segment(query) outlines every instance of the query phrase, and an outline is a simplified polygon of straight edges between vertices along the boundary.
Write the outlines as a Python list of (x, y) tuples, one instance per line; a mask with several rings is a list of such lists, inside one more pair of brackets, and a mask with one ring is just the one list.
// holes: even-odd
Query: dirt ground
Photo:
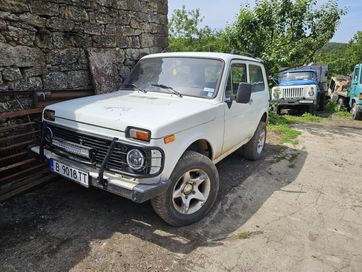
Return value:
[(211, 214), (199, 223), (184, 228), (174, 228), (167, 225), (156, 216), (149, 203), (139, 205), (100, 190), (84, 188), (61, 178), (38, 189), (0, 204), (0, 271), (224, 271), (362, 271), (362, 167), (362, 122), (337, 121), (324, 124), (305, 124), (295, 126), (302, 131), (298, 146), (277, 145), (273, 136), (269, 138), (265, 158), (257, 162), (249, 162), (234, 154), (218, 164), (221, 181), (221, 191), (217, 202)]

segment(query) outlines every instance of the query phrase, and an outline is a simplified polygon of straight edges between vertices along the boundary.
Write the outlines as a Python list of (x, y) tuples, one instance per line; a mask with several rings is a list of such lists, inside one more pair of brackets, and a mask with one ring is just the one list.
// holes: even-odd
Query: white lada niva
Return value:
[(43, 113), (43, 124), (41, 142), (30, 149), (49, 161), (51, 170), (86, 187), (94, 186), (139, 203), (150, 200), (155, 212), (170, 225), (179, 226), (194, 223), (206, 215), (211, 209), (217, 197), (219, 186), (219, 177), (215, 164), (239, 148), (246, 159), (255, 160), (261, 157), (266, 137), (266, 127), (269, 99), (267, 79), (262, 60), (232, 54), (210, 53), (163, 53), (145, 56), (139, 61), (120, 90), (111, 93), (76, 99), (47, 106)]

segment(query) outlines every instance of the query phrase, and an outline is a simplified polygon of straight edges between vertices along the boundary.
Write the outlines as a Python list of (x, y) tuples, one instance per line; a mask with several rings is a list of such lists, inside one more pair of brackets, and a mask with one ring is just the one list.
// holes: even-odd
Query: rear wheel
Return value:
[(191, 224), (198, 221), (204, 217), (211, 209), (216, 200), (219, 188), (219, 179), (218, 172), (215, 166), (209, 158), (199, 153), (192, 151), (187, 151), (181, 158), (177, 164), (170, 178), (172, 182), (167, 191), (163, 194), (151, 200), (152, 207), (155, 211), (164, 221), (173, 226), (183, 226)]
[(252, 138), (247, 144), (243, 146), (243, 154), (246, 159), (255, 161), (261, 158), (263, 149), (264, 149), (266, 138), (267, 133), (266, 128), (266, 123), (261, 121), (258, 126), (257, 130)]

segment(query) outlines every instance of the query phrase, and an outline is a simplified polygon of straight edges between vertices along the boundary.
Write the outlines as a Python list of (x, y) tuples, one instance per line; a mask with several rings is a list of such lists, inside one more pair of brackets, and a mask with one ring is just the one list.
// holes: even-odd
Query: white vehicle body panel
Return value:
[[(140, 179), (136, 178), (131, 179), (131, 184), (138, 183), (156, 183), (162, 180), (169, 179), (172, 172), (180, 158), (190, 145), (199, 140), (205, 140), (211, 148), (212, 154), (211, 160), (216, 163), (247, 142), (252, 138), (261, 119), (268, 112), (269, 98), (268, 86), (264, 67), (260, 60), (230, 54), (208, 53), (165, 53), (151, 55), (143, 58), (174, 57), (187, 57), (221, 59), (224, 63), (224, 70), (217, 95), (212, 99), (187, 96), (180, 97), (174, 94), (149, 92), (145, 93), (138, 91), (121, 90), (116, 92), (77, 99), (51, 105), (45, 108), (55, 111), (55, 119), (53, 123), (76, 131), (95, 134), (101, 137), (116, 138), (121, 142), (142, 146), (155, 146), (161, 148), (165, 155), (163, 171), (156, 177)], [(252, 93), (250, 103), (240, 105), (233, 100), (230, 109), (225, 101), (224, 92), (231, 63), (234, 61), (261, 66), (266, 90)], [(151, 139), (148, 143), (126, 138), (125, 132), (128, 127), (135, 127), (151, 131)], [(164, 137), (175, 134), (175, 140), (169, 144), (164, 144)], [(108, 171), (106, 177), (112, 175)], [(114, 177), (112, 182), (116, 183)]]

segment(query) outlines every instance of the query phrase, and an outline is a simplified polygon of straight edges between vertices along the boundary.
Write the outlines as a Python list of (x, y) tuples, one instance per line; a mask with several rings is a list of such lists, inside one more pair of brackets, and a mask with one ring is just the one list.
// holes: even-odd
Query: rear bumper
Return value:
[[(161, 194), (167, 190), (169, 185), (171, 182), (170, 180), (160, 181), (159, 182), (150, 184), (137, 182), (135, 178), (126, 177), (126, 176), (105, 170), (103, 174), (103, 182), (101, 183), (98, 181), (99, 169), (93, 166), (80, 163), (60, 156), (44, 148), (44, 157), (48, 162), (51, 158), (57, 160), (81, 170), (89, 173), (90, 180), (89, 181), (89, 185), (115, 194), (126, 198), (138, 203), (142, 203), (155, 197)], [(29, 149), (34, 153), (40, 155), (40, 150), (39, 146), (34, 146)]]
[(295, 98), (292, 98), (288, 99), (283, 99), (273, 100), (272, 99), (271, 104), (275, 105), (284, 106), (292, 106), (301, 105), (305, 106), (310, 105), (314, 105), (316, 104), (316, 100), (311, 99)]

